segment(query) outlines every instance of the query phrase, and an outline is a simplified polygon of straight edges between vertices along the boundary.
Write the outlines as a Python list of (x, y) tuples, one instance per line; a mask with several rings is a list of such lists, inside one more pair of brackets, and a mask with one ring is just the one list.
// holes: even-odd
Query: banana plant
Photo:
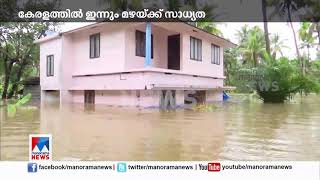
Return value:
[(11, 104), (9, 104), (7, 105), (7, 109), (8, 117), (14, 117), (16, 114), (17, 108), (22, 106), (26, 104), (30, 101), (32, 97), (31, 93), (28, 94), (24, 96), (15, 103)]

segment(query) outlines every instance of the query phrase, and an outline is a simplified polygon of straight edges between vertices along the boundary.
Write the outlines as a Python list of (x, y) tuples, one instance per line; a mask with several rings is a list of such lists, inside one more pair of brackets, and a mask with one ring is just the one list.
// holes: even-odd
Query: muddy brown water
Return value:
[(264, 104), (255, 102), (237, 101), (216, 104), (217, 108), (210, 112), (203, 111), (181, 110), (166, 112), (153, 109), (125, 108), (96, 105), (94, 109), (86, 110), (82, 104), (64, 105), (43, 105), (39, 108), (19, 108), (14, 117), (8, 117), (6, 108), (0, 108), (1, 123), (0, 154), (1, 160), (28, 160), (28, 135), (34, 133), (49, 133), (53, 135), (53, 160), (315, 160), (320, 161), (320, 96), (305, 96), (302, 103), (298, 102), (283, 104)]

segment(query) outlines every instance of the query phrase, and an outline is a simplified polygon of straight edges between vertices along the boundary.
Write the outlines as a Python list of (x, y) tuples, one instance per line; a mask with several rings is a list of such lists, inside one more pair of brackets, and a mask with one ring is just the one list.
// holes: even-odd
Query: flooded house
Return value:
[(58, 34), (44, 37), (37, 40), (36, 43), (40, 44), (40, 69), (41, 101), (58, 101), (62, 103), (73, 103), (102, 104), (120, 106), (159, 107), (172, 107), (183, 106), (195, 100), (199, 103), (207, 103), (223, 100), (223, 91), (229, 88), (224, 86), (223, 51), (227, 48), (236, 46), (232, 42), (186, 23), (180, 22), (172, 23), (164, 22), (152, 23), (148, 22), (132, 23), (109, 23), (105, 22), (93, 24)]

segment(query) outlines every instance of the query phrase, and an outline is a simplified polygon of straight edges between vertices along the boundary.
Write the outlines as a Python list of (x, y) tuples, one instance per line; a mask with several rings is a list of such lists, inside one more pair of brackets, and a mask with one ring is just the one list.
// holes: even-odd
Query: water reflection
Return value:
[(51, 133), (53, 137), (53, 160), (60, 160), (186, 160), (211, 160), (215, 159), (222, 160), (320, 160), (320, 114), (318, 110), (320, 97), (306, 97), (311, 99), (303, 103), (285, 104), (237, 103), (230, 103), (218, 104), (219, 108), (212, 112), (198, 112), (183, 110), (167, 112), (134, 108), (122, 108), (106, 106), (96, 106), (87, 110), (82, 104), (70, 105), (44, 105), (39, 109), (18, 109), (17, 113), (15, 118), (8, 118), (2, 110), (1, 117), (1, 160), (28, 160), (28, 134), (33, 133)]
[(0, 141), (0, 160), (27, 160), (28, 158), (29, 134), (39, 133), (40, 124), (39, 119), (40, 115), (40, 111), (38, 109), (30, 108), (19, 109), (16, 114), (14, 118), (8, 118), (8, 113), (7, 108), (0, 108), (0, 134), (1, 132)]

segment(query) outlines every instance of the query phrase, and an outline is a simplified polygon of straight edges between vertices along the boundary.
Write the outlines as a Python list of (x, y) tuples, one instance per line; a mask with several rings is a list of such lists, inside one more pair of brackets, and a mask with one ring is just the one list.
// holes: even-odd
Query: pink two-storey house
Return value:
[(223, 70), (223, 50), (236, 45), (227, 40), (204, 31), (186, 23), (161, 23), (98, 23), (62, 33), (58, 35), (44, 37), (36, 41), (40, 46), (40, 71), (41, 97), (42, 101), (48, 101), (57, 100), (61, 103), (84, 103), (126, 106), (156, 107), (163, 106), (182, 106), (188, 102), (188, 97), (193, 97), (199, 102), (222, 101), (222, 93), (227, 87), (223, 86), (224, 77)]

